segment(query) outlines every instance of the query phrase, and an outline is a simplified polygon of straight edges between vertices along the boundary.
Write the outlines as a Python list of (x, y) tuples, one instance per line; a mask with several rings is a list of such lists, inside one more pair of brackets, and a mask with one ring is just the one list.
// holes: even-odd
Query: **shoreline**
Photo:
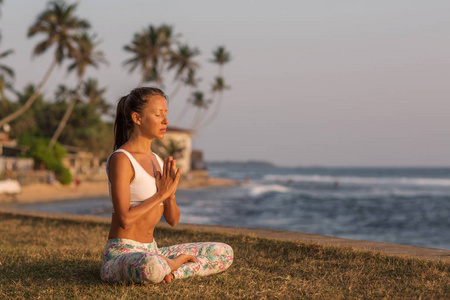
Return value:
[[(107, 179), (101, 180), (90, 180), (82, 181), (77, 187), (73, 182), (69, 185), (65, 186), (58, 184), (53, 185), (47, 184), (35, 184), (23, 186), (20, 193), (12, 195), (0, 194), (0, 204), (28, 204), (33, 203), (83, 199), (84, 198), (88, 198), (109, 197), (109, 189)], [(177, 189), (201, 189), (217, 187), (226, 187), (239, 185), (241, 183), (227, 179), (207, 177), (207, 178), (188, 180), (181, 180)]]
[[(295, 241), (316, 244), (324, 246), (347, 247), (364, 251), (372, 251), (384, 254), (405, 258), (413, 258), (449, 262), (450, 260), (450, 250), (423, 247), (408, 245), (371, 241), (340, 238), (292, 231), (254, 228), (236, 227), (213, 225), (204, 225), (180, 223), (176, 227), (172, 227), (168, 224), (164, 222), (159, 222), (155, 228), (169, 228), (173, 230), (190, 230), (202, 232), (212, 232), (221, 234), (244, 235), (255, 237), (265, 238), (273, 240), (280, 240)], [(110, 218), (106, 217), (85, 215), (76, 215), (64, 213), (60, 213), (33, 211), (0, 207), (0, 215), (25, 216), (42, 218), (66, 220), (78, 222), (92, 222), (106, 224), (110, 224)]]

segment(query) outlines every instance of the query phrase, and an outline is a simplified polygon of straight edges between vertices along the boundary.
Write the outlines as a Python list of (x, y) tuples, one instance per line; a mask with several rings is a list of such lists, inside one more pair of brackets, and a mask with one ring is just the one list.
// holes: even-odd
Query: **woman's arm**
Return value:
[[(130, 183), (133, 179), (134, 173), (131, 163), (125, 154), (118, 153), (111, 157), (109, 171), (109, 179), (111, 183), (111, 193), (115, 214), (118, 219), (119, 225), (126, 230), (144, 215), (159, 205), (163, 201), (171, 196), (175, 192), (180, 175), (178, 171), (174, 176), (170, 177), (171, 172), (167, 172), (166, 175), (157, 176), (157, 184), (159, 180), (158, 190), (154, 195), (139, 205), (138, 206), (130, 207)], [(171, 167), (171, 163), (168, 163), (168, 167)]]
[[(175, 200), (175, 190), (168, 198), (164, 200), (164, 210), (163, 214), (166, 222), (172, 226), (176, 226), (178, 224), (180, 217), (180, 212)], [(177, 173), (181, 173), (181, 170), (176, 168), (176, 161), (171, 157), (169, 157), (164, 160), (163, 169), (163, 174), (167, 174), (173, 178)], [(158, 179), (157, 181), (158, 191), (159, 189), (159, 184)], [(160, 177), (157, 175), (157, 179)]]
[(173, 227), (177, 225), (180, 219), (180, 211), (176, 203), (175, 199), (175, 195), (174, 193), (171, 197), (167, 198), (164, 202), (164, 218), (169, 225), (173, 226)]

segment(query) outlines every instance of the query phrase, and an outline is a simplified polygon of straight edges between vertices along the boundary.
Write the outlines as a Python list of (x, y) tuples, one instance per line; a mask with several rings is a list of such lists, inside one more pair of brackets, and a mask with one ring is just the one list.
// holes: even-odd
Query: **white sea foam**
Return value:
[(257, 184), (249, 187), (250, 189), (250, 195), (254, 196), (258, 196), (267, 193), (271, 192), (286, 193), (290, 192), (290, 189), (286, 187), (281, 185), (275, 184), (263, 185)]
[(315, 183), (332, 183), (360, 185), (400, 185), (423, 186), (435, 186), (450, 187), (450, 178), (422, 178), (388, 177), (364, 177), (338, 176), (306, 175), (297, 175), (299, 174), (289, 175), (268, 174), (263, 177), (264, 182), (272, 182)]

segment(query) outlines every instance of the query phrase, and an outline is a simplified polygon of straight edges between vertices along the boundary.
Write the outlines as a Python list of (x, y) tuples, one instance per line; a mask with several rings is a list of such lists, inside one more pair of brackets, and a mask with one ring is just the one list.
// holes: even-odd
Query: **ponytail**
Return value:
[(116, 115), (115, 119), (114, 128), (114, 151), (120, 148), (124, 144), (128, 141), (133, 131), (134, 125), (131, 115), (134, 112), (141, 113), (147, 103), (148, 100), (151, 96), (158, 95), (162, 96), (167, 99), (167, 97), (162, 90), (155, 88), (144, 87), (142, 88), (137, 88), (131, 91), (129, 95), (120, 98), (117, 105)]
[(114, 147), (113, 149), (114, 151), (121, 147), (128, 139), (128, 134), (127, 123), (126, 119), (127, 119), (126, 113), (125, 104), (127, 97), (128, 96), (123, 96), (119, 101), (117, 106), (116, 115), (114, 126)]

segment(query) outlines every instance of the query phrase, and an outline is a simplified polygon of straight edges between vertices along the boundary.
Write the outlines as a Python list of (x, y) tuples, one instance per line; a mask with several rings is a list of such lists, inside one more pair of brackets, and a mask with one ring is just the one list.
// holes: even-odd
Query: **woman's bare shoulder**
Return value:
[(128, 170), (132, 171), (132, 166), (130, 160), (126, 154), (122, 152), (114, 152), (110, 158), (109, 163), (109, 169), (114, 172), (116, 170), (126, 171)]

